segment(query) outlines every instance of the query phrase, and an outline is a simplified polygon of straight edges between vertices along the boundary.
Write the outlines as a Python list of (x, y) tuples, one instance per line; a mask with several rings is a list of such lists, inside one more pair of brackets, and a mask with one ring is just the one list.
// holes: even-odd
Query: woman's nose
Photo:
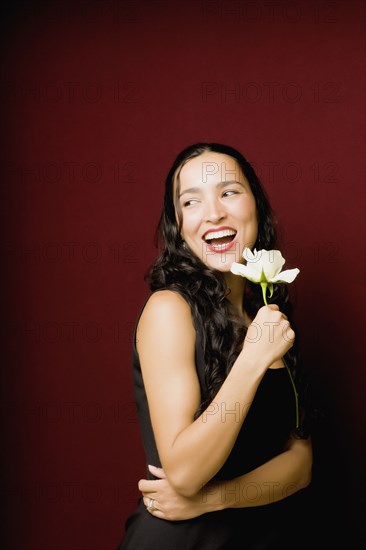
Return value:
[(216, 223), (221, 220), (225, 216), (225, 212), (222, 204), (217, 200), (210, 200), (212, 201), (208, 201), (205, 207), (204, 214), (204, 220)]

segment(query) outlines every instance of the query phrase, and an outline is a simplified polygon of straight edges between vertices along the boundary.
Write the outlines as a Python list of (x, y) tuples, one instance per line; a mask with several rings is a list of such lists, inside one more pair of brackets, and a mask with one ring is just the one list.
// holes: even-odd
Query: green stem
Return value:
[[(299, 426), (299, 412), (298, 399), (298, 395), (295, 383), (294, 382), (291, 372), (284, 358), (282, 358), (283, 361), (288, 373), (294, 392), (295, 399), (296, 419), (296, 428), (300, 427)], [(260, 282), (262, 290), (263, 298), (265, 305), (268, 305), (266, 295), (267, 287), (267, 283), (265, 282)]]
[(264, 282), (259, 283), (261, 284), (263, 298), (265, 305), (268, 305), (266, 297), (267, 285), (267, 284), (268, 283)]

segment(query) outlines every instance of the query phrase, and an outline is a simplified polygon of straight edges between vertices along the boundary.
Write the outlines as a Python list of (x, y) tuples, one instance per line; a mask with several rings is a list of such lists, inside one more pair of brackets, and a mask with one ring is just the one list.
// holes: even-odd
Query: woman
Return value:
[[(167, 177), (163, 209), (158, 228), (164, 247), (147, 275), (152, 292), (141, 311), (136, 327), (134, 343), (134, 387), (148, 468), (148, 479), (139, 481), (140, 498), (138, 509), (126, 521), (126, 532), (118, 550), (194, 550), (276, 549), (284, 547), (283, 541), (289, 525), (285, 516), (295, 501), (294, 495), (310, 484), (312, 465), (312, 445), (307, 432), (303, 381), (294, 333), (289, 321), (291, 312), (287, 288), (284, 284), (276, 286), (269, 305), (263, 306), (261, 287), (231, 273), (232, 262), (243, 262), (243, 248), (274, 249), (276, 244), (275, 228), (270, 206), (256, 174), (241, 153), (226, 145), (198, 143), (186, 148), (177, 157)], [(294, 392), (283, 361), (284, 355), (291, 370), (300, 398), (301, 426), (295, 431)]]

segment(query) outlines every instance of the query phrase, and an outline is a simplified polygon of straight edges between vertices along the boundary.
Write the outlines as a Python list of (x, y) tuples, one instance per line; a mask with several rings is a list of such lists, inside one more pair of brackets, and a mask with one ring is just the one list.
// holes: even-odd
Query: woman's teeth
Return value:
[(204, 238), (205, 241), (209, 244), (216, 246), (216, 245), (220, 245), (227, 244), (232, 241), (236, 234), (237, 233), (233, 230), (220, 230), (222, 231), (212, 232), (208, 233)]

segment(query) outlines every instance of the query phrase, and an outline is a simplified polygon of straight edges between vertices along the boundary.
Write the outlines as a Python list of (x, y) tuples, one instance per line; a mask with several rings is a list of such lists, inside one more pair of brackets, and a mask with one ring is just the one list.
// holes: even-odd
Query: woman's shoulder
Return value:
[(180, 306), (178, 305), (189, 307), (187, 300), (182, 293), (176, 290), (167, 288), (165, 289), (160, 289), (153, 292), (148, 299), (146, 303), (155, 304), (175, 306)]
[(169, 289), (162, 289), (153, 292), (146, 301), (139, 319), (138, 325), (138, 329), (140, 329), (144, 326), (149, 325), (152, 323), (157, 323), (161, 326), (169, 326), (172, 322), (176, 326), (189, 324), (193, 326), (191, 309), (183, 294), (177, 291)]

